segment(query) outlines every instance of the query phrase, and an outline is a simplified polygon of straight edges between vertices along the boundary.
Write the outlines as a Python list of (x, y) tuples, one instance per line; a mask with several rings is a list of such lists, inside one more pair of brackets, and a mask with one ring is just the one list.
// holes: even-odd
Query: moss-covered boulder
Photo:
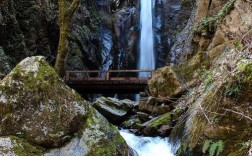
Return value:
[(149, 81), (148, 83), (150, 92), (151, 92), (151, 95), (155, 97), (173, 97), (177, 95), (183, 91), (185, 89), (184, 86), (180, 80), (178, 76), (175, 72), (171, 67), (165, 66), (167, 67), (160, 68), (157, 70)]
[(171, 114), (169, 113), (165, 113), (167, 114), (164, 114), (155, 118), (154, 118), (151, 120), (143, 124), (142, 123), (142, 127), (144, 127), (143, 131), (142, 129), (143, 134), (147, 135), (148, 136), (158, 135), (159, 136), (167, 136), (171, 130)]
[(68, 143), (63, 147), (56, 149), (54, 149), (45, 154), (45, 156), (63, 156), (76, 155), (99, 156), (131, 156), (132, 154), (123, 138), (122, 138), (118, 132), (117, 128), (110, 124), (108, 122), (103, 116), (98, 113), (95, 109), (91, 108), (89, 112), (87, 121), (83, 126), (83, 130), (79, 131), (78, 135), (77, 135)]
[(12, 72), (3, 79), (0, 84), (0, 104), (1, 108), (0, 117), (1, 120), (0, 125), (0, 135), (14, 135), (22, 137), (39, 145), (53, 147), (57, 147), (65, 143), (72, 134), (79, 129), (79, 125), (85, 120), (88, 109), (88, 103), (82, 100), (82, 98), (71, 89), (64, 84), (63, 80), (58, 77), (56, 73), (47, 63), (43, 57), (30, 57), (19, 63)]
[[(0, 148), (0, 153), (10, 153), (13, 155), (54, 155), (58, 156), (65, 155), (116, 155), (128, 155), (128, 147), (116, 128), (110, 124), (105, 118), (92, 108), (91, 104), (84, 100), (73, 90), (64, 84), (63, 80), (57, 76), (56, 72), (50, 67), (43, 57), (29, 57), (17, 65), (15, 69), (0, 82), (0, 136), (8, 136), (0, 138), (1, 147)], [(50, 151), (46, 153), (49, 149), (55, 149)], [(1, 142), (1, 139), (6, 142)]]
[(133, 108), (135, 104), (135, 102), (126, 99), (124, 100), (120, 100), (113, 98), (107, 97), (109, 98), (101, 97), (94, 102), (93, 106), (113, 124), (119, 124), (123, 122), (128, 116), (128, 115)]

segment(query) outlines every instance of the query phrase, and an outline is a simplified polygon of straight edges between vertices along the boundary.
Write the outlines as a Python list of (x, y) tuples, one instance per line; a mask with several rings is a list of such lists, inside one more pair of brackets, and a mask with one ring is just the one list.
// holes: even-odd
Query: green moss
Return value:
[[(37, 71), (29, 70), (29, 68), (23, 69), (22, 64), (17, 66), (6, 78), (3, 85), (0, 85), (1, 94), (5, 96), (8, 100), (1, 110), (0, 115), (1, 119), (6, 118), (8, 122), (3, 123), (1, 127), (2, 132), (24, 138), (28, 141), (46, 147), (48, 146), (53, 147), (57, 147), (65, 143), (74, 133), (78, 131), (80, 123), (85, 122), (85, 114), (75, 105), (79, 105), (83, 110), (88, 111), (89, 104), (82, 99), (81, 96), (76, 93), (71, 89), (67, 87), (57, 75), (53, 68), (52, 68), (46, 63), (44, 59), (35, 58), (35, 62), (40, 62), (32, 65), (39, 65)], [(48, 133), (45, 137), (43, 131), (37, 128), (36, 123), (32, 122), (28, 126), (28, 130), (23, 130), (24, 121), (30, 121), (29, 116), (37, 121), (35, 122), (45, 125), (44, 127), (49, 129)], [(13, 116), (20, 116), (21, 120), (19, 124), (15, 124), (15, 120)], [(80, 114), (78, 115), (71, 116), (73, 111), (73, 110)], [(33, 116), (34, 112), (38, 112), (38, 116)], [(37, 139), (42, 136), (44, 139)], [(64, 132), (64, 136), (62, 136), (62, 132)], [(17, 133), (22, 132), (22, 135)], [(73, 119), (69, 118), (73, 116)]]
[(98, 156), (96, 155), (106, 156), (117, 155), (119, 151), (119, 153), (125, 153), (121, 155), (127, 155), (127, 146), (125, 140), (121, 137), (117, 128), (111, 124), (107, 122), (104, 118), (100, 116), (100, 117), (96, 115), (97, 111), (92, 108), (91, 108), (88, 115), (87, 119), (84, 125), (84, 129), (89, 129), (94, 130), (96, 134), (93, 134), (92, 138), (89, 139), (96, 139), (95, 144), (91, 143), (95, 140), (89, 140), (91, 141), (87, 144), (91, 144), (91, 149), (87, 156)]
[(150, 127), (156, 129), (163, 125), (170, 125), (171, 121), (171, 114), (169, 113), (165, 113), (167, 114), (164, 114), (159, 117), (153, 121), (149, 124), (148, 125), (147, 127)]
[(184, 81), (189, 82), (193, 79), (197, 79), (203, 75), (204, 74), (204, 70), (209, 68), (211, 64), (210, 60), (208, 56), (201, 52), (199, 52), (191, 59), (184, 64), (183, 64), (176, 66), (173, 67), (174, 71), (179, 74), (179, 75)]
[(13, 146), (13, 148), (9, 150), (12, 150), (16, 155), (21, 156), (42, 156), (44, 151), (46, 150), (40, 147), (36, 146), (30, 144), (26, 141), (24, 139), (13, 136), (8, 136), (8, 138), (10, 138), (12, 142)]

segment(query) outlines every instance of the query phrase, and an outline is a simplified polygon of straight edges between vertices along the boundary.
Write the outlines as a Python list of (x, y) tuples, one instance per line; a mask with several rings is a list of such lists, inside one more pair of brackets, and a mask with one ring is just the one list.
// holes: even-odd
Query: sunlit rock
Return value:
[(149, 81), (148, 83), (150, 91), (152, 96), (157, 97), (173, 97), (177, 95), (183, 91), (185, 89), (183, 84), (176, 73), (174, 71), (171, 67), (165, 66), (167, 67), (160, 68), (157, 70)]

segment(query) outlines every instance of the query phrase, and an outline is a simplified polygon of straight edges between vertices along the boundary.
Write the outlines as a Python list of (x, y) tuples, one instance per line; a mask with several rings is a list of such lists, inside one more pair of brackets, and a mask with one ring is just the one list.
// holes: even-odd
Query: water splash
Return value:
[(125, 139), (127, 143), (131, 148), (135, 150), (134, 156), (174, 156), (174, 154), (172, 152), (172, 147), (169, 143), (167, 138), (153, 137), (155, 138), (150, 137), (146, 137), (136, 136), (133, 134), (128, 132), (128, 131), (127, 131), (124, 130), (120, 131), (121, 136)]
[[(141, 11), (140, 16), (141, 28), (140, 47), (140, 58), (139, 69), (155, 69), (155, 64), (153, 38), (153, 27), (152, 16), (152, 12), (154, 5), (155, 0), (141, 0)], [(149, 73), (140, 73), (139, 77), (148, 77), (150, 76)]]

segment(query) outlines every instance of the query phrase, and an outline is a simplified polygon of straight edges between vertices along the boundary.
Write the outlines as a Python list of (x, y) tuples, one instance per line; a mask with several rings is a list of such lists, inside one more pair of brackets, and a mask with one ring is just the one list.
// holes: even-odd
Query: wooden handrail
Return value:
[(103, 73), (107, 72), (112, 73), (130, 73), (145, 72), (154, 72), (154, 70), (88, 70), (90, 71), (86, 70), (88, 71), (68, 71), (66, 72), (73, 73)]
[[(65, 78), (66, 81), (68, 81), (72, 79), (71, 76), (71, 74), (81, 74), (96, 73), (104, 73), (105, 75), (105, 77), (101, 80), (109, 80), (115, 77), (111, 77), (111, 74), (109, 73), (144, 73), (142, 72), (150, 73), (150, 77), (148, 78), (152, 77), (154, 70), (88, 70), (84, 71), (66, 71)], [(82, 80), (86, 80), (89, 78), (85, 78)]]

